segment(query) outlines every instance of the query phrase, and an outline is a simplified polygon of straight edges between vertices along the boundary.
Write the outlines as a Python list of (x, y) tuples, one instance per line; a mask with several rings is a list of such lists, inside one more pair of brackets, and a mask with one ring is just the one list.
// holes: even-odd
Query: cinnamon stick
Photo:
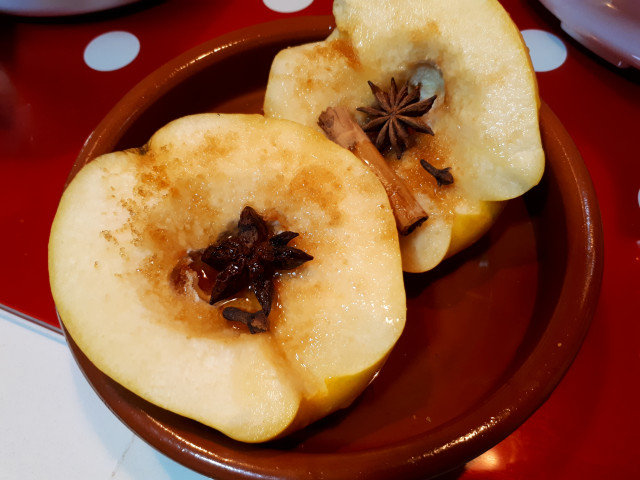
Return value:
[(401, 235), (407, 235), (420, 225), (429, 217), (417, 201), (410, 190), (404, 182), (388, 165), (384, 158), (366, 134), (350, 114), (345, 107), (330, 107), (319, 116), (318, 124), (323, 130), (329, 139), (341, 146), (350, 150), (374, 172), (384, 187), (389, 198), (398, 229)]

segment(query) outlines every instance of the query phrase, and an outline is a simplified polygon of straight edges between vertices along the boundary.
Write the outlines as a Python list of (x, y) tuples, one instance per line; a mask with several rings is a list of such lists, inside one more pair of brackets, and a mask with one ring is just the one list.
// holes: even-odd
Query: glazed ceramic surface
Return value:
[[(510, 202), (492, 230), (474, 246), (425, 274), (405, 276), (408, 303), (407, 328), (379, 376), (352, 406), (282, 440), (261, 445), (245, 445), (229, 439), (214, 430), (154, 406), (127, 391), (97, 370), (68, 337), (74, 356), (97, 393), (124, 422), (150, 444), (190, 468), (219, 479), (271, 477), (286, 478), (425, 478), (449, 470), (475, 457), (507, 436), (544, 402), (569, 367), (587, 331), (597, 301), (602, 271), (602, 238), (600, 216), (591, 181), (573, 142), (549, 107), (541, 105), (541, 130), (548, 165), (542, 183), (522, 198)], [(214, 39), (176, 58), (143, 80), (118, 103), (88, 139), (70, 175), (101, 153), (143, 145), (153, 132), (174, 118), (197, 112), (260, 112), (271, 59), (281, 48), (324, 38), (331, 29), (329, 17), (299, 17), (252, 27)]]
[(133, 3), (139, 0), (85, 0), (80, 2), (76, 0), (0, 0), (0, 12), (19, 15), (39, 17), (60, 16), (84, 14), (92, 12), (100, 11)]

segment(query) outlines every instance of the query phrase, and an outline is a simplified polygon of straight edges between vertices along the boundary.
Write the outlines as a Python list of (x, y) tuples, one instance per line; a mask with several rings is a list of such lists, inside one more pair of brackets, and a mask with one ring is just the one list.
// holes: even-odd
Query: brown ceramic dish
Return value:
[[(405, 276), (408, 301), (408, 320), (404, 334), (378, 377), (352, 406), (282, 440), (262, 445), (247, 445), (236, 442), (207, 427), (149, 404), (100, 373), (67, 336), (77, 361), (95, 390), (122, 421), (155, 448), (190, 468), (219, 479), (242, 478), (303, 478), (348, 479), (425, 478), (455, 468), (493, 446), (513, 431), (546, 400), (572, 362), (587, 331), (598, 297), (603, 263), (601, 222), (595, 194), (587, 171), (573, 142), (551, 110), (544, 103), (541, 110), (542, 137), (547, 157), (547, 169), (542, 183), (523, 198), (510, 202), (497, 224), (480, 242), (426, 274)], [(331, 29), (329, 17), (307, 17), (259, 25), (212, 40), (180, 56), (143, 80), (109, 113), (85, 144), (72, 173), (101, 153), (143, 145), (154, 131), (176, 117), (197, 112), (259, 112), (272, 57), (283, 47), (324, 38)]]

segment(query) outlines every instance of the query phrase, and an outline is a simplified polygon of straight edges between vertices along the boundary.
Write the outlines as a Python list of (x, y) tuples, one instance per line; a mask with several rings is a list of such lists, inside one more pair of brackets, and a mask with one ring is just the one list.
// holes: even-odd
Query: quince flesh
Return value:
[[(412, 190), (417, 200), (431, 217), (413, 233), (400, 239), (404, 270), (417, 273), (431, 269), (444, 258), (466, 247), (478, 238), (492, 225), (503, 207), (499, 202), (519, 196), (538, 183), (543, 173), (544, 159), (538, 124), (539, 101), (536, 80), (527, 50), (519, 31), (496, 0), (335, 0), (333, 10), (337, 28), (325, 41), (284, 49), (276, 57), (272, 65), (264, 105), (265, 115), (288, 119), (317, 128), (318, 115), (328, 107), (341, 105), (354, 112), (357, 107), (376, 105), (368, 80), (388, 91), (392, 76), (400, 86), (406, 81), (421, 86), (421, 98), (439, 95), (433, 108), (425, 117), (436, 135), (415, 134), (413, 147), (406, 150), (400, 161), (391, 153), (387, 155), (390, 165)], [(453, 185), (438, 188), (435, 181), (418, 163), (423, 158), (439, 168), (450, 167), (455, 180)], [(364, 124), (365, 116), (358, 112), (356, 118)]]
[[(322, 134), (295, 123), (252, 115), (203, 114), (178, 119), (156, 132), (144, 148), (106, 154), (92, 161), (79, 172), (64, 193), (52, 227), (49, 245), (50, 284), (59, 313), (72, 338), (98, 368), (127, 388), (152, 403), (215, 428), (233, 438), (250, 443), (274, 439), (351, 403), (379, 370), (403, 329), (406, 307), (397, 231), (385, 191), (375, 177), (355, 156), (324, 138)], [(222, 317), (220, 308), (201, 300), (193, 287), (175, 288), (170, 272), (190, 250), (205, 248), (236, 223), (246, 204), (257, 210), (269, 223), (301, 234), (290, 243), (314, 256), (313, 260), (277, 278), (269, 332), (254, 334)]]

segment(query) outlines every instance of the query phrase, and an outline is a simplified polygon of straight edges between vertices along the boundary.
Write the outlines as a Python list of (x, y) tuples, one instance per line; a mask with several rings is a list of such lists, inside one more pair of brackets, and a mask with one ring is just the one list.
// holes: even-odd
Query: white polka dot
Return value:
[(310, 5), (314, 0), (263, 0), (263, 3), (270, 9), (277, 12), (286, 13), (296, 12), (304, 9)]
[(548, 32), (535, 29), (521, 31), (530, 54), (535, 72), (547, 72), (558, 68), (564, 63), (567, 57), (567, 51), (566, 47), (560, 38)]
[(129, 32), (121, 31), (112, 31), (98, 36), (91, 40), (85, 49), (84, 54), (84, 62), (91, 68), (98, 71), (111, 71), (119, 69), (131, 63), (137, 56), (140, 50), (140, 43), (137, 37)]
[(640, 207), (640, 189), (638, 192), (638, 203)]

